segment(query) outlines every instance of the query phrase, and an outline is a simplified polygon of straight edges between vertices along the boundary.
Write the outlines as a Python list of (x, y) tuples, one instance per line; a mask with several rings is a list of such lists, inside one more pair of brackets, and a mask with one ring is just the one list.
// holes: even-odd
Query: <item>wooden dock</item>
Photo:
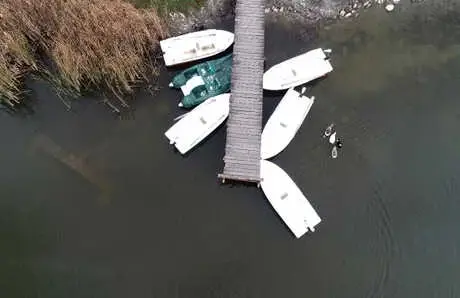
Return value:
[(264, 16), (265, 0), (237, 0), (235, 15), (235, 41), (233, 51), (233, 60), (231, 89), (230, 110), (229, 117), (227, 121), (227, 131), (223, 173), (217, 176), (223, 180), (233, 180), (260, 183), (260, 157), (262, 122), (263, 89), (264, 41)]

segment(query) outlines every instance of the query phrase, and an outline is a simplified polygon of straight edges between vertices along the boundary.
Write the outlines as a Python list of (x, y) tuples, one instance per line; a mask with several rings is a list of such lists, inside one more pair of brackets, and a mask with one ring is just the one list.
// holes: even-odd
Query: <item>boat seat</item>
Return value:
[(215, 47), (214, 43), (213, 43), (209, 45), (205, 45), (201, 47), (201, 50), (208, 50), (215, 49)]
[(200, 119), (201, 123), (205, 125), (206, 123), (207, 125), (207, 121), (202, 117), (200, 117)]

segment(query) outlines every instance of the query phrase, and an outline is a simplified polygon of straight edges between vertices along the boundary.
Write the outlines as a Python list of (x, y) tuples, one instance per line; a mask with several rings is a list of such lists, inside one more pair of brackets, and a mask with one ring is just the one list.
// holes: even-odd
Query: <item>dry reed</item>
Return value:
[(102, 88), (111, 90), (116, 96), (131, 91), (133, 83), (150, 75), (155, 69), (154, 61), (151, 57), (158, 45), (158, 40), (167, 35), (164, 24), (154, 9), (136, 9), (129, 3), (119, 0), (3, 0), (0, 6), (0, 28), (8, 38), (0, 38), (0, 96), (4, 103), (13, 104), (19, 101), (18, 93), (21, 75), (26, 71), (37, 68), (38, 61), (45, 66), (42, 71), (53, 76), (63, 88), (72, 90), (78, 94), (90, 88)]

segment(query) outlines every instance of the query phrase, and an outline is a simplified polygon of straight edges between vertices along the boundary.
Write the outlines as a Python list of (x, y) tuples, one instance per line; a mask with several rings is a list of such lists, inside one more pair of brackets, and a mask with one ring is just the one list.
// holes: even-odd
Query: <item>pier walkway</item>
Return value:
[(259, 183), (260, 179), (260, 157), (262, 122), (263, 87), (264, 47), (264, 16), (265, 0), (237, 0), (235, 16), (235, 41), (233, 51), (233, 59), (230, 107), (229, 117), (227, 121), (227, 131), (223, 173), (217, 176), (223, 180), (234, 180)]

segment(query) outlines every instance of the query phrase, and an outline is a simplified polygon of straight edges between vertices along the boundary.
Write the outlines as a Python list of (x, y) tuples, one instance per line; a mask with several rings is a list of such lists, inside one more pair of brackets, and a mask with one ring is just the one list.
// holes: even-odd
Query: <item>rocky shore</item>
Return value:
[[(361, 11), (377, 5), (391, 13), (401, 0), (298, 0), (293, 1), (283, 0), (267, 0), (265, 11), (268, 21), (282, 19), (301, 23), (305, 25), (313, 26), (317, 24), (321, 21), (333, 21), (339, 19), (358, 17)], [(201, 29), (212, 25), (215, 21), (227, 17), (233, 17), (235, 0), (225, 0), (221, 1), (215, 0), (209, 0), (206, 5), (199, 10), (194, 11), (187, 15), (180, 13), (170, 13), (170, 22), (173, 32), (180, 33)], [(423, 0), (411, 0), (411, 2), (419, 2)]]

